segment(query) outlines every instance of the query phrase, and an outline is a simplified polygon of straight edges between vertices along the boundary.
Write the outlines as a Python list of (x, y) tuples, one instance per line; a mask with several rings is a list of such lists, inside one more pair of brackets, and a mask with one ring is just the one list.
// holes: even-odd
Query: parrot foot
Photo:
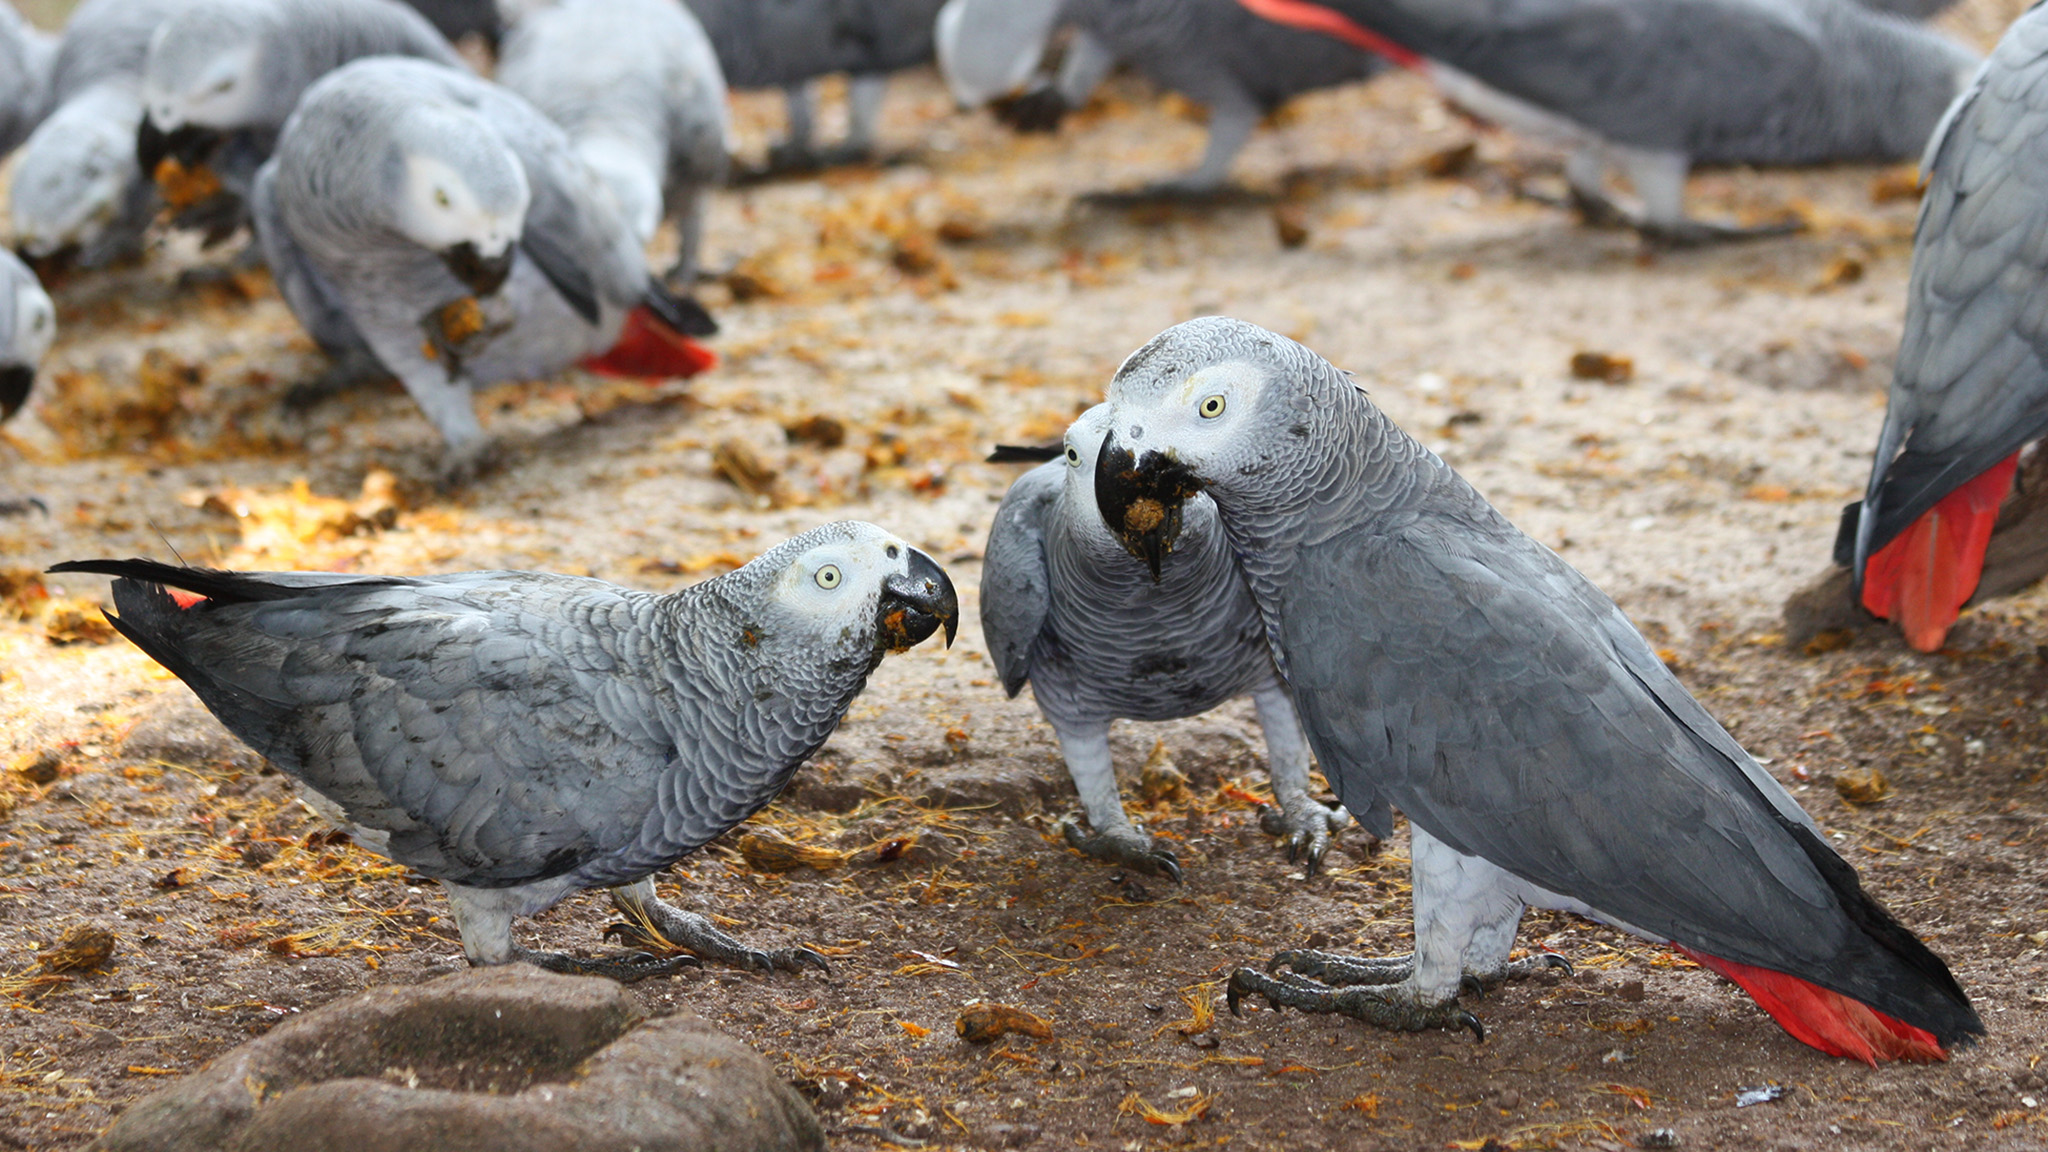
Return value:
[(1746, 226), (1685, 218), (1671, 223), (1640, 220), (1631, 222), (1643, 239), (1657, 245), (1674, 248), (1686, 248), (1783, 236), (1805, 231), (1805, 223), (1797, 219), (1783, 219), (1757, 225)]
[(1268, 961), (1267, 968), (1269, 972), (1284, 966), (1297, 975), (1314, 979), (1328, 985), (1337, 986), (1398, 984), (1411, 977), (1414, 966), (1412, 955), (1381, 958), (1354, 957), (1311, 949), (1281, 951)]
[(1306, 796), (1290, 801), (1283, 799), (1279, 807), (1266, 806), (1261, 809), (1259, 820), (1261, 829), (1268, 835), (1283, 839), (1290, 862), (1302, 863), (1305, 878), (1312, 879), (1320, 868), (1335, 834), (1352, 822), (1348, 812), (1341, 808), (1332, 809)]
[(1405, 982), (1385, 987), (1354, 987), (1334, 988), (1303, 977), (1288, 974), (1272, 975), (1245, 968), (1233, 970), (1226, 987), (1226, 1000), (1233, 1015), (1241, 1015), (1241, 1000), (1248, 995), (1262, 995), (1273, 1008), (1289, 1007), (1315, 1014), (1341, 1014), (1391, 1030), (1418, 1031), (1433, 1028), (1467, 1028), (1483, 1043), (1486, 1031), (1478, 1018), (1458, 1004), (1455, 996), (1439, 1001), (1426, 997)]
[(32, 511), (40, 512), (46, 520), (50, 515), (49, 506), (45, 501), (33, 495), (17, 499), (0, 500), (0, 518), (26, 516)]
[(570, 975), (602, 976), (623, 983), (632, 983), (644, 978), (673, 975), (686, 968), (701, 967), (701, 962), (695, 956), (681, 955), (659, 957), (637, 951), (615, 956), (585, 959), (562, 953), (537, 951), (515, 946), (510, 961), (528, 963), (547, 971)]
[(450, 445), (436, 468), (435, 483), (443, 493), (455, 492), (468, 486), (481, 477), (493, 471), (503, 462), (504, 446), (494, 439), (483, 437), (458, 445)]
[(1529, 955), (1517, 960), (1504, 962), (1498, 970), (1490, 972), (1466, 971), (1461, 980), (1461, 990), (1482, 998), (1489, 992), (1507, 982), (1528, 979), (1548, 970), (1561, 970), (1567, 976), (1575, 974), (1575, 968), (1567, 958), (1556, 953), (1542, 952)]
[(1068, 845), (1084, 854), (1148, 874), (1165, 876), (1177, 883), (1182, 882), (1182, 870), (1177, 857), (1171, 850), (1155, 846), (1153, 838), (1132, 824), (1113, 825), (1091, 835), (1084, 834), (1071, 818), (1060, 822), (1060, 832)]
[(688, 950), (700, 957), (741, 969), (765, 972), (799, 972), (810, 966), (829, 976), (830, 968), (824, 957), (812, 949), (802, 947), (768, 950), (752, 949), (715, 927), (705, 916), (681, 910), (660, 901), (647, 901), (637, 908), (621, 907), (637, 919), (644, 917), (647, 923), (617, 922), (607, 926), (603, 934), (608, 939), (616, 935), (624, 944)]
[(392, 378), (391, 373), (368, 350), (351, 350), (334, 357), (328, 367), (313, 377), (292, 386), (282, 398), (287, 411), (304, 412), (342, 393), (380, 381)]
[(1236, 185), (1183, 178), (1166, 180), (1126, 190), (1089, 193), (1078, 198), (1080, 203), (1090, 207), (1112, 210), (1136, 210), (1170, 208), (1209, 209), (1255, 206), (1272, 202), (1276, 197)]

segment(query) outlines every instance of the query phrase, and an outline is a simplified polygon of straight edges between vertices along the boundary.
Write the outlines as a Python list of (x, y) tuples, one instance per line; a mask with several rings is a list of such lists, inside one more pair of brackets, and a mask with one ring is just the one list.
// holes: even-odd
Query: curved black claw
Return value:
[(1303, 864), (1304, 879), (1313, 879), (1320, 869), (1332, 841), (1333, 834), (1349, 823), (1349, 816), (1342, 808), (1333, 810), (1314, 800), (1307, 800), (1292, 811), (1271, 805), (1260, 805), (1260, 829), (1268, 835), (1284, 840), (1290, 862)]
[(1450, 1015), (1455, 1025), (1467, 1028), (1474, 1034), (1477, 1042), (1484, 1043), (1486, 1038), (1486, 1034), (1483, 1024), (1474, 1014), (1460, 1008)]
[(1475, 974), (1468, 972), (1461, 975), (1459, 991), (1459, 996), (1470, 995), (1476, 999), (1485, 999), (1487, 992), (1487, 985)]
[(1559, 954), (1548, 952), (1543, 952), (1529, 959), (1539, 961), (1542, 967), (1562, 969), (1567, 977), (1577, 974), (1575, 967), (1569, 959)]
[[(680, 946), (703, 951), (707, 958), (742, 969), (768, 973), (779, 971), (797, 973), (807, 967), (815, 968), (828, 977), (832, 970), (824, 956), (806, 946), (769, 950), (752, 949), (731, 941), (729, 937), (698, 942), (663, 938), (655, 935), (639, 924), (619, 920), (607, 926), (603, 933), (605, 939), (617, 938), (624, 945), (667, 949)], [(702, 959), (689, 955), (691, 963), (701, 965)]]
[(1226, 1004), (1233, 1017), (1242, 1017), (1241, 1002), (1244, 996), (1258, 991), (1256, 982), (1249, 978), (1257, 974), (1248, 969), (1240, 968), (1233, 970), (1226, 984)]
[(1070, 847), (1087, 855), (1148, 874), (1166, 876), (1176, 883), (1183, 883), (1182, 869), (1176, 855), (1169, 849), (1157, 847), (1150, 836), (1128, 824), (1113, 826), (1092, 835), (1083, 833), (1072, 819), (1061, 821), (1060, 830), (1063, 838)]

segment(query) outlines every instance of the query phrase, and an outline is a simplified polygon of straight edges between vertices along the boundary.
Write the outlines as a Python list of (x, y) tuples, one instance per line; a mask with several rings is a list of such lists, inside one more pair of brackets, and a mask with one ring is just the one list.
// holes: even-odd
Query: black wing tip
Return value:
[(719, 331), (718, 322), (701, 303), (691, 296), (676, 293), (658, 278), (651, 278), (645, 304), (658, 319), (681, 334), (695, 338), (706, 338), (717, 335)]
[(1014, 463), (1044, 463), (1061, 458), (1066, 450), (1064, 444), (1040, 446), (1026, 446), (997, 444), (985, 462), (993, 464)]

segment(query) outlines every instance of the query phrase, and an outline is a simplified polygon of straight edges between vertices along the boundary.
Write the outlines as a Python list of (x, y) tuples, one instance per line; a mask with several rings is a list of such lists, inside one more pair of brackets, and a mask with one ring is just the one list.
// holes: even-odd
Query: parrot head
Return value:
[(155, 176), (166, 159), (174, 159), (185, 172), (206, 165), (228, 131), (282, 120), (281, 110), (272, 108), (263, 75), (265, 41), (279, 20), (271, 6), (247, 0), (199, 0), (159, 26), (152, 35), (144, 65), (141, 91), (145, 109), (135, 143), (137, 160), (143, 173)]
[(820, 673), (836, 678), (850, 671), (864, 677), (886, 653), (905, 651), (943, 628), (949, 647), (957, 631), (959, 612), (954, 585), (933, 559), (877, 526), (857, 521), (843, 521), (818, 527), (773, 548), (739, 570), (717, 579), (730, 587), (722, 593), (740, 612), (739, 648), (746, 657), (776, 671), (778, 683)]
[(449, 272), (475, 295), (490, 296), (502, 286), (512, 270), (515, 243), (521, 238), (532, 189), (517, 154), (481, 117), (457, 107), (424, 107), (411, 110), (394, 125), (388, 168), (395, 184), (386, 191), (392, 199), (393, 226), (402, 236), (439, 256)]
[(12, 291), (12, 309), (0, 313), (0, 335), (6, 338), (0, 341), (0, 421), (7, 419), (25, 403), (39, 364), (55, 337), (55, 311), (52, 301), (33, 276), (10, 255), (0, 253), (0, 285)]
[(74, 249), (96, 249), (122, 211), (137, 174), (128, 155), (133, 142), (116, 121), (98, 113), (103, 103), (119, 99), (110, 92), (94, 92), (65, 104), (40, 125), (17, 154), (11, 184), (10, 214), (17, 246), (23, 254), (38, 261)]
[(1111, 384), (1094, 471), (1095, 496), (1101, 515), (1129, 552), (1148, 564), (1156, 578), (1181, 529), (1183, 509), (1189, 498), (1213, 486), (1251, 482), (1289, 451), (1288, 436), (1308, 434), (1304, 423), (1292, 410), (1296, 390), (1269, 386), (1285, 367), (1277, 345), (1293, 343), (1240, 321), (1206, 317), (1170, 328), (1126, 360)]

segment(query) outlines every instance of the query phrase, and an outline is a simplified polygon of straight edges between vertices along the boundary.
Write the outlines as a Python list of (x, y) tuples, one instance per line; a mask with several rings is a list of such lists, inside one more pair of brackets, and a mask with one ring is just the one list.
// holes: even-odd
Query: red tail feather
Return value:
[(180, 589), (171, 588), (167, 590), (179, 609), (189, 609), (196, 605), (208, 601), (206, 597)]
[(1919, 1063), (1946, 1061), (1947, 1054), (1933, 1034), (1876, 1011), (1866, 1005), (1787, 974), (1709, 956), (1675, 944), (1674, 949), (1702, 965), (1736, 982), (1793, 1037), (1830, 1055), (1857, 1059), (1874, 1066), (1881, 1060), (1902, 1060)]
[(1950, 493), (1866, 562), (1862, 603), (1872, 614), (1896, 621), (1911, 646), (1925, 653), (1941, 648), (1947, 632), (1978, 585), (1991, 532), (2001, 502), (2010, 490), (2018, 457), (2017, 452)]
[(1416, 53), (1357, 23), (1341, 13), (1307, 0), (1239, 0), (1242, 6), (1254, 14), (1268, 21), (1330, 36), (1378, 56), (1392, 65), (1411, 70), (1420, 70), (1424, 59)]
[(663, 324), (644, 306), (629, 312), (618, 340), (604, 355), (584, 360), (583, 367), (603, 375), (658, 379), (694, 376), (715, 366), (719, 362), (715, 353)]

